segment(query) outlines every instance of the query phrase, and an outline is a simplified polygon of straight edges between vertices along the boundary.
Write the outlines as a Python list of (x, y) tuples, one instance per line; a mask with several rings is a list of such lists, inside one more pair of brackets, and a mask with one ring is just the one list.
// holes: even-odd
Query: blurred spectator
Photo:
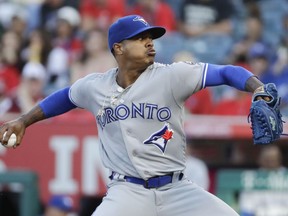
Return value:
[(233, 42), (232, 37), (232, 19), (234, 8), (232, 3), (228, 0), (216, 1), (218, 0), (185, 0), (182, 6), (181, 5), (179, 24), (179, 31), (186, 37), (184, 42), (185, 44), (185, 48), (191, 51), (201, 61), (218, 64), (222, 64), (231, 48)]
[(175, 31), (176, 29), (176, 18), (173, 10), (170, 6), (170, 5), (165, 2), (161, 0), (137, 0), (132, 7), (130, 11), (130, 14), (137, 14), (143, 17), (149, 23), (152, 25), (161, 26), (165, 27), (167, 31)]
[(17, 33), (21, 36), (22, 36), (23, 31), (24, 33), (26, 27), (26, 23), (28, 16), (26, 8), (19, 4), (10, 1), (8, 2), (1, 2), (0, 0), (0, 22), (3, 26), (6, 29), (11, 30)]
[(191, 37), (200, 36), (204, 34), (210, 33), (229, 34), (231, 33), (232, 27), (231, 18), (233, 14), (233, 6), (229, 0), (223, 0), (219, 1), (215, 0), (185, 0), (181, 8), (180, 23), (180, 30), (186, 35)]
[(12, 103), (10, 98), (9, 100), (9, 96), (8, 98), (5, 90), (5, 84), (1, 79), (0, 84), (0, 116), (4, 116), (2, 115), (5, 114), (9, 109)]
[(262, 35), (265, 41), (273, 46), (278, 46), (281, 40), (281, 36), (283, 33), (284, 26), (283, 25), (283, 18), (287, 15), (288, 11), (288, 5), (287, 0), (277, 0), (277, 4), (275, 4), (275, 0), (260, 0), (256, 2), (259, 6), (261, 13), (261, 18), (263, 22), (263, 33)]
[(4, 81), (5, 88), (4, 86), (5, 91), (9, 94), (18, 86), (20, 79), (20, 72), (18, 68), (18, 55), (20, 47), (18, 35), (15, 33), (10, 31), (6, 31), (1, 39), (0, 46), (0, 79), (3, 83)]
[(232, 48), (229, 57), (229, 63), (234, 64), (238, 64), (236, 65), (247, 67), (247, 58), (248, 52), (251, 46), (257, 42), (264, 43), (262, 37), (263, 25), (260, 17), (255, 15), (250, 15), (252, 16), (248, 16), (245, 20), (245, 32), (244, 37), (235, 43)]
[(273, 145), (269, 145), (261, 148), (261, 151), (260, 151), (257, 163), (258, 163), (259, 167), (260, 170), (267, 171), (280, 172), (287, 171), (287, 169), (285, 166), (284, 168), (282, 154), (280, 149), (279, 146)]
[(11, 111), (24, 113), (31, 109), (33, 107), (41, 100), (44, 98), (43, 88), (44, 88), (46, 81), (46, 72), (44, 67), (42, 64), (34, 62), (28, 62), (24, 67), (22, 73), (21, 82), (19, 86), (16, 94), (14, 98), (14, 105), (13, 109), (15, 110), (9, 110)]
[(156, 57), (155, 61), (164, 63), (165, 64), (169, 64), (173, 62), (178, 60), (178, 58), (180, 62), (182, 58), (185, 61), (191, 61), (191, 58), (196, 60), (195, 55), (194, 57), (193, 53), (186, 49), (187, 44), (182, 34), (181, 35), (178, 31), (176, 32), (171, 32), (156, 40), (155, 39), (154, 45), (157, 51)]
[[(288, 35), (286, 41), (283, 38), (283, 42), (277, 48), (277, 59), (275, 63), (273, 68), (274, 70), (274, 74), (276, 75), (280, 75), (286, 72), (287, 71), (288, 61)], [(288, 34), (288, 31), (287, 32)]]
[(257, 42), (257, 43), (252, 44), (248, 52), (248, 62), (250, 70), (263, 82), (266, 83), (271, 82), (271, 81), (273, 74), (271, 65), (271, 61), (273, 54), (273, 50), (270, 49), (262, 43)]
[(21, 61), (25, 63), (29, 61), (38, 62), (44, 65), (48, 64), (47, 63), (48, 55), (50, 52), (52, 48), (50, 38), (47, 33), (46, 31), (39, 29), (34, 29), (29, 35), (29, 36), (27, 40), (23, 46), (21, 53)]
[[(283, 164), (281, 151), (279, 146), (273, 145), (269, 145), (261, 147), (261, 148), (258, 160), (259, 170), (261, 173), (269, 175), (273, 180), (271, 183), (275, 188), (276, 190), (271, 189), (271, 190), (266, 189), (256, 190), (247, 190), (241, 193), (239, 202), (240, 204), (240, 215), (243, 216), (280, 216), (288, 214), (288, 193), (283, 189), (279, 189), (283, 186), (283, 182), (287, 177), (287, 168)], [(269, 184), (268, 178), (263, 176), (263, 180), (267, 179), (267, 184)]]
[(71, 62), (78, 58), (80, 52), (82, 48), (82, 44), (81, 40), (77, 37), (77, 33), (81, 20), (80, 14), (79, 14), (77, 10), (71, 7), (66, 6), (58, 10), (57, 15), (57, 25), (55, 35), (53, 35), (52, 44), (53, 47), (60, 47), (66, 50), (69, 55), (69, 61)]
[(49, 54), (47, 62), (47, 71), (48, 79), (47, 84), (45, 88), (45, 95), (49, 95), (50, 94), (56, 90), (58, 90), (70, 84), (70, 66), (69, 57), (67, 52), (64, 48), (58, 47), (56, 47), (52, 49), (52, 50)]
[(12, 101), (11, 97), (9, 97), (9, 96), (6, 89), (6, 85), (5, 81), (0, 78), (0, 116), (1, 118), (9, 111), (11, 107), (13, 102)]
[(114, 58), (109, 50), (108, 50), (106, 38), (104, 32), (96, 30), (90, 32), (87, 36), (84, 41), (84, 48), (81, 56), (78, 61), (74, 62), (71, 67), (71, 83), (74, 83), (78, 79), (87, 75), (93, 72), (105, 72), (112, 67), (116, 67), (116, 63)]
[(188, 144), (187, 146), (186, 163), (186, 168), (184, 172), (188, 179), (194, 182), (201, 187), (206, 190), (209, 190), (210, 182), (209, 175), (209, 171), (207, 166), (205, 162), (199, 158), (195, 156), (194, 148), (193, 148), (192, 144)]
[(47, 30), (48, 32), (52, 32), (56, 30), (57, 10), (62, 7), (63, 7), (64, 1), (65, 0), (46, 0), (40, 5), (39, 12), (40, 27)]
[(113, 22), (118, 18), (124, 15), (126, 10), (125, 5), (126, 7), (126, 1), (124, 0), (82, 0), (80, 4), (80, 11), (82, 19), (82, 24), (81, 28), (83, 32), (88, 32), (94, 29), (100, 29), (104, 31), (106, 31), (112, 22)]
[(283, 25), (283, 29), (281, 37), (282, 45), (284, 44), (285, 46), (285, 44), (288, 45), (288, 11), (285, 16), (284, 16), (282, 21)]
[(11, 65), (17, 66), (19, 59), (19, 54), (21, 46), (21, 37), (14, 32), (9, 30), (7, 31), (6, 31), (1, 39), (1, 48), (0, 46), (1, 51), (0, 55), (1, 55), (2, 62), (4, 61), (6, 64)]
[(20, 78), (18, 70), (14, 67), (12, 66), (6, 65), (0, 62), (0, 83), (2, 91), (6, 93), (4, 94), (10, 95), (18, 86), (20, 82)]
[(178, 1), (172, 0), (165, 0), (165, 2), (167, 2), (173, 10), (175, 15), (176, 20), (178, 20), (180, 16), (180, 10), (182, 3), (183, 5), (184, 0), (176, 0)]
[(53, 48), (49, 54), (48, 58), (47, 67), (49, 77), (49, 81), (46, 90), (46, 94), (49, 94), (54, 91), (67, 86), (70, 82), (70, 69), (71, 65), (74, 61), (78, 60), (82, 49), (82, 42), (77, 36), (77, 32), (80, 22), (80, 15), (74, 8), (66, 6), (58, 10), (57, 15), (57, 30), (52, 40), (52, 44)]
[(13, 16), (12, 17), (10, 22), (9, 27), (8, 29), (18, 34), (23, 42), (27, 35), (27, 19), (28, 15), (26, 13), (26, 9), (25, 11), (22, 7), (21, 9), (17, 10)]
[(50, 199), (48, 203), (43, 216), (66, 216), (70, 215), (71, 212), (73, 212), (73, 201), (71, 198), (71, 197), (63, 195), (53, 195)]
[(278, 49), (277, 54), (273, 49), (269, 48), (264, 45), (260, 43), (255, 43), (250, 47), (248, 55), (248, 61), (250, 69), (256, 76), (258, 76), (261, 81), (265, 83), (269, 83), (272, 82), (276, 84), (278, 91), (279, 95), (281, 98), (281, 106), (280, 108), (284, 115), (287, 115), (288, 111), (288, 88), (287, 84), (288, 76), (288, 54), (287, 48), (283, 47)]
[(15, 3), (22, 6), (25, 10), (26, 15), (25, 20), (26, 29), (26, 33), (28, 33), (34, 29), (40, 26), (40, 7), (44, 1), (45, 0), (12, 0), (13, 2), (14, 3)]
[(279, 94), (282, 98), (281, 102), (281, 108), (284, 115), (288, 115), (288, 87), (287, 83), (288, 79), (288, 11), (287, 14), (283, 19), (283, 26), (284, 26), (282, 35), (281, 40), (281, 42), (277, 48), (277, 58), (273, 66), (274, 78), (273, 82), (275, 82), (277, 86)]
[[(15, 42), (17, 41), (17, 37), (15, 33), (11, 32), (6, 32), (3, 37), (1, 43), (2, 41), (0, 48), (0, 116), (2, 117), (12, 110), (13, 104), (12, 96), (15, 92), (17, 89), (20, 82), (20, 72), (16, 66), (15, 65), (17, 60), (17, 56), (16, 50), (12, 50), (15, 46), (17, 49), (17, 45)], [(10, 49), (7, 47), (11, 46), (11, 48)]]
[(13, 100), (12, 98), (18, 86), (19, 80), (19, 75), (13, 68), (9, 68), (7, 67), (1, 68), (1, 64), (0, 67), (0, 116), (3, 120), (3, 116), (4, 116), (9, 112), (13, 112), (17, 113), (19, 109), (15, 110), (13, 108)]
[(0, 21), (0, 39), (4, 33), (4, 31), (5, 31), (2, 23)]
[(40, 26), (38, 26), (45, 29), (49, 32), (54, 32), (56, 28), (57, 24), (57, 15), (58, 9), (63, 8), (61, 7), (68, 6), (73, 7), (76, 9), (78, 9), (78, 0), (44, 0), (44, 2), (40, 5), (39, 12)]

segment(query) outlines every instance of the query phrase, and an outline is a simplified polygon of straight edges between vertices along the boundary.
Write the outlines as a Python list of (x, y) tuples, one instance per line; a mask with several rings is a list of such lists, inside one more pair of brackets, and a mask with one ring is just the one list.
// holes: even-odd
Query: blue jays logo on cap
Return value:
[(146, 25), (147, 27), (149, 25), (147, 21), (146, 23), (146, 20), (142, 17), (138, 16), (134, 18), (133, 21), (139, 21)]
[(113, 45), (116, 43), (119, 43), (124, 40), (129, 39), (143, 32), (149, 31), (147, 32), (151, 33), (152, 39), (156, 39), (164, 35), (166, 31), (165, 28), (157, 26), (150, 26), (148, 22), (142, 17), (138, 15), (128, 15), (130, 16), (125, 16), (119, 19), (110, 26), (108, 33), (108, 42), (110, 51), (114, 50), (113, 49)]
[(163, 128), (156, 132), (151, 135), (148, 139), (144, 141), (144, 144), (153, 144), (157, 146), (164, 154), (166, 147), (166, 146), (169, 140), (170, 141), (173, 137), (173, 130), (169, 129), (169, 125), (167, 124), (165, 124)]

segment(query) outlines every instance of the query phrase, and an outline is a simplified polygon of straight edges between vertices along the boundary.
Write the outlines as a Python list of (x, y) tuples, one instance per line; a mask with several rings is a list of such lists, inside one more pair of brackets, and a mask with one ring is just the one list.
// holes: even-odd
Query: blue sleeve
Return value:
[(62, 89), (50, 95), (41, 101), (39, 104), (46, 118), (49, 118), (55, 116), (60, 115), (67, 112), (72, 109), (76, 108), (76, 105), (72, 103), (69, 97), (69, 87)]
[(240, 90), (245, 91), (245, 85), (247, 80), (252, 76), (254, 76), (251, 72), (242, 67), (238, 66), (226, 65), (221, 65), (209, 64), (208, 67), (206, 76), (205, 85), (204, 87), (210, 86), (227, 85), (234, 87)]

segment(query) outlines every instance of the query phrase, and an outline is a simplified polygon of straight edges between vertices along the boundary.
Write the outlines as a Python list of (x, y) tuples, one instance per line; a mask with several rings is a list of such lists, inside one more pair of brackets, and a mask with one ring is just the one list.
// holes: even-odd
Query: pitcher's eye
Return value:
[(139, 40), (140, 40), (140, 41), (144, 39), (145, 38), (141, 35), (140, 37), (140, 35), (138, 36), (134, 39)]

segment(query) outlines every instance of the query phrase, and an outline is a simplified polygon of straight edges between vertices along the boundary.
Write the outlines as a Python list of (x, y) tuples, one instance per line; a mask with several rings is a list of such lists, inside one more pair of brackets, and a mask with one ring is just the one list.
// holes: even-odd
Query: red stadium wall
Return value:
[(81, 195), (103, 195), (106, 191), (107, 170), (103, 166), (100, 160), (98, 148), (98, 142), (97, 129), (93, 118), (85, 113), (82, 115), (71, 115), (67, 114), (57, 118), (37, 123), (27, 129), (21, 145), (16, 149), (11, 149), (0, 146), (0, 171), (5, 169), (14, 170), (31, 170), (37, 173), (39, 178), (39, 187), (41, 194), (42, 201), (47, 202), (51, 194), (58, 193), (71, 195), (75, 200), (76, 206)]

